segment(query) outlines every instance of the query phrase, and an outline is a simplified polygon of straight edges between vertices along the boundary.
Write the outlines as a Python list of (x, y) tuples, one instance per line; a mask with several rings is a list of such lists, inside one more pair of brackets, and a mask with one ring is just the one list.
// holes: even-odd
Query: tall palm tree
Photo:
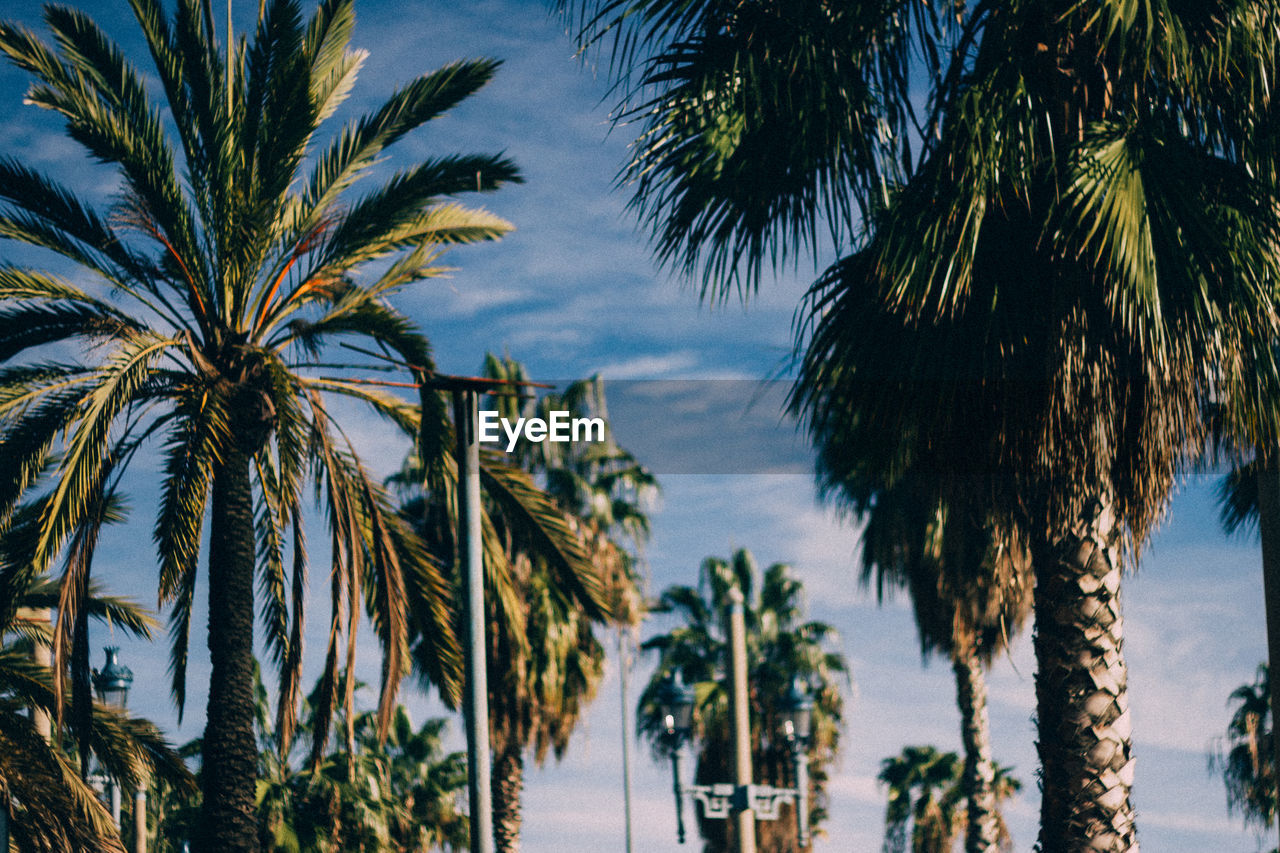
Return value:
[[(491, 746), (493, 750), (492, 793), (495, 847), (503, 853), (518, 852), (522, 820), (521, 807), (526, 751), (540, 764), (550, 755), (560, 757), (603, 676), (605, 651), (595, 630), (625, 608), (634, 609), (634, 583), (623, 555), (589, 515), (577, 515), (584, 507), (568, 499), (572, 468), (561, 461), (589, 451), (569, 449), (568, 456), (533, 453), (524, 448), (509, 458), (499, 451), (481, 451), (481, 471), (487, 622), (486, 632)], [(400, 490), (403, 515), (414, 524), (432, 557), (443, 566), (456, 566), (453, 515), (456, 474), (449, 459), (439, 458), (424, 469), (412, 458), (394, 479)], [(506, 416), (534, 413), (539, 402), (503, 395), (487, 402)], [(525, 380), (521, 364), (489, 358), (485, 370), (490, 379)], [(430, 648), (422, 641), (415, 645), (415, 661), (425, 663), (417, 650)]]
[(1228, 810), (1241, 813), (1247, 823), (1255, 824), (1260, 828), (1270, 827), (1275, 821), (1277, 802), (1277, 780), (1274, 746), (1269, 666), (1261, 664), (1253, 683), (1243, 685), (1232, 692), (1229, 700), (1235, 707), (1223, 741), (1217, 752), (1211, 755), (1210, 767), (1221, 771), (1226, 789)]
[[(491, 402), (503, 417), (534, 416), (548, 418), (551, 411), (565, 411), (573, 418), (597, 417), (606, 423), (604, 442), (526, 443), (515, 448), (519, 466), (541, 483), (582, 543), (588, 559), (601, 583), (609, 617), (619, 630), (637, 623), (642, 611), (632, 554), (623, 542), (642, 543), (649, 527), (641, 504), (656, 487), (651, 475), (627, 452), (615, 444), (610, 427), (603, 383), (597, 378), (570, 383), (562, 393), (551, 392), (538, 397), (491, 397)], [(519, 849), (520, 807), (524, 754), (531, 747), (536, 761), (542, 763), (550, 752), (559, 758), (568, 746), (569, 737), (603, 677), (606, 652), (596, 633), (602, 618), (585, 618), (572, 607), (552, 606), (555, 593), (534, 571), (522, 579), (526, 592), (525, 626), (540, 633), (536, 641), (530, 633), (527, 659), (503, 662), (500, 656), (491, 661), (506, 695), (497, 697), (494, 731), (495, 751), (494, 793), (495, 831), (500, 852), (513, 853)], [(492, 379), (527, 380), (524, 366), (510, 358), (487, 355), (483, 373)]]
[[(576, 530), (583, 536), (591, 559), (603, 573), (617, 638), (621, 698), (624, 805), (628, 851), (631, 846), (629, 740), (627, 719), (630, 646), (644, 611), (640, 587), (640, 563), (650, 530), (647, 509), (659, 492), (657, 480), (631, 453), (617, 444), (610, 425), (604, 381), (598, 376), (570, 383), (562, 392), (547, 393), (538, 398), (505, 396), (491, 400), (502, 417), (536, 416), (547, 420), (553, 411), (567, 412), (570, 418), (599, 418), (606, 426), (603, 442), (522, 443), (515, 450), (521, 465), (541, 479), (549, 495), (567, 513)], [(486, 355), (484, 373), (487, 377), (520, 381), (529, 379), (523, 365), (507, 356)]]
[(970, 507), (938, 497), (929, 483), (907, 475), (892, 488), (861, 495), (850, 483), (844, 498), (867, 520), (862, 533), (863, 581), (874, 581), (881, 600), (894, 587), (904, 587), (910, 593), (923, 652), (947, 654), (953, 664), (965, 759), (959, 780), (967, 821), (965, 853), (993, 853), (1002, 841), (996, 805), (996, 766), (992, 754), (985, 672), (994, 656), (1002, 652), (1019, 633), (1031, 609), (1031, 567), (1025, 548), (1016, 534), (1005, 535)]
[[(810, 772), (810, 831), (818, 830), (826, 819), (825, 790), (829, 767), (839, 754), (843, 706), (841, 681), (849, 677), (844, 655), (831, 649), (838, 636), (827, 623), (804, 620), (803, 587), (787, 564), (773, 563), (761, 576), (750, 552), (739, 548), (728, 561), (710, 556), (701, 564), (699, 588), (676, 584), (664, 590), (650, 612), (677, 617), (675, 627), (644, 642), (642, 648), (660, 653), (656, 671), (640, 697), (637, 713), (638, 733), (653, 742), (656, 754), (662, 754), (665, 729), (656, 693), (665, 677), (677, 671), (695, 690), (700, 748), (694, 775), (699, 784), (730, 780), (732, 767), (730, 691), (726, 676), (729, 641), (723, 623), (731, 589), (741, 589), (745, 598), (752, 762), (755, 782), (780, 786), (793, 785), (791, 747), (779, 736), (785, 713), (781, 703), (796, 677), (806, 679), (814, 693), (812, 735), (807, 749)], [(761, 850), (789, 851), (795, 849), (797, 834), (794, 810), (786, 809), (787, 819), (756, 824)], [(734, 849), (727, 821), (702, 819), (698, 825), (708, 853)]]
[[(1269, 663), (1280, 662), (1280, 569), (1280, 462), (1264, 443), (1249, 461), (1237, 461), (1219, 484), (1220, 520), (1225, 531), (1230, 535), (1242, 529), (1255, 528), (1259, 536), (1266, 608)], [(1238, 807), (1248, 818), (1250, 814), (1266, 827), (1272, 823), (1277, 793), (1274, 770), (1264, 776), (1256, 763), (1260, 756), (1280, 755), (1280, 732), (1268, 725), (1268, 743), (1252, 743), (1249, 763), (1242, 762), (1235, 748), (1223, 761), (1223, 770), (1228, 789), (1228, 808)], [(1246, 724), (1257, 725), (1262, 719), (1255, 703), (1258, 697), (1248, 697), (1246, 685), (1232, 695), (1244, 701), (1228, 735), (1234, 738), (1245, 734), (1236, 727)], [(1280, 684), (1260, 674), (1257, 685), (1267, 688), (1266, 705), (1268, 709), (1280, 703)], [(1252, 776), (1244, 771), (1254, 763)], [(1263, 664), (1267, 673), (1271, 666)]]
[[(954, 753), (941, 753), (933, 746), (907, 746), (900, 755), (883, 759), (877, 779), (887, 786), (888, 799), (885, 818), (886, 835), (883, 850), (887, 853), (949, 853), (967, 820), (962, 778), (963, 764)], [(994, 816), (998, 831), (998, 849), (1012, 850), (1012, 842), (999, 810), (999, 804), (1020, 789), (1021, 783), (1011, 776), (1009, 768), (995, 764), (992, 786), (996, 808)]]
[[(355, 17), (351, 0), (324, 0), (306, 21), (296, 0), (265, 2), (252, 35), (218, 39), (209, 1), (178, 0), (172, 16), (155, 0), (130, 0), (154, 67), (145, 76), (90, 18), (63, 6), (45, 9), (52, 45), (18, 25), (0, 24), (0, 51), (34, 79), (26, 101), (56, 113), (91, 158), (112, 168), (119, 187), (109, 210), (97, 210), (68, 187), (11, 159), (0, 161), (0, 234), (59, 254), (84, 272), (84, 287), (39, 269), (0, 267), (0, 442), (0, 519), (56, 450), (55, 484), (43, 509), (35, 554), (46, 565), (86, 513), (111, 464), (126, 468), (141, 448), (162, 452), (162, 492), (154, 535), (160, 558), (160, 601), (170, 606), (172, 690), (180, 710), (184, 707), (190, 621), (204, 520), (208, 516), (209, 649), (212, 665), (203, 752), (203, 823), (196, 850), (245, 851), (255, 848), (254, 793), (257, 757), (253, 728), (254, 619), (261, 611), (268, 647), (281, 675), (280, 720), (288, 733), (297, 706), (306, 566), (303, 484), (312, 480), (329, 531), (331, 604), (322, 703), (342, 704), (334, 681), (340, 654), (353, 661), (361, 605), (367, 602), (384, 654), (378, 723), (390, 726), (397, 684), (408, 665), (409, 621), (416, 618), (442, 659), (437, 672), (457, 671), (442, 581), (417, 549), (399, 547), (410, 537), (336, 420), (329, 401), (350, 398), (401, 424), (409, 407), (380, 386), (348, 377), (355, 365), (336, 364), (328, 345), (345, 337), (396, 353), (416, 381), (432, 370), (429, 348), (412, 323), (386, 301), (396, 290), (433, 274), (435, 256), (448, 243), (496, 239), (509, 225), (445, 199), (518, 179), (511, 162), (494, 156), (442, 156), (403, 169), (357, 198), (350, 191), (399, 139), (478, 90), (496, 71), (494, 61), (460, 62), (410, 80), (374, 111), (351, 121), (327, 143), (318, 130), (348, 95), (365, 54), (349, 47)], [(438, 396), (423, 394), (424, 408), (438, 409)], [(410, 598), (430, 602), (410, 611)]]
[[(913, 464), (982, 497), (990, 513), (1026, 530), (1036, 574), (1037, 715), (1043, 784), (1040, 843), (1044, 850), (1129, 850), (1137, 846), (1130, 792), (1134, 770), (1119, 601), (1122, 553), (1136, 554), (1165, 505), (1181, 465), (1198, 453), (1211, 426), (1259, 447), (1277, 434), (1265, 401), (1275, 392), (1276, 163), (1270, 74), (1278, 51), (1275, 2), (1232, 0), (1200, 4), (1018, 0), (1010, 3), (738, 3), (713, 0), (588, 0), (558, 4), (581, 12), (581, 42), (607, 44), (641, 136), (625, 171), (663, 259), (702, 278), (713, 295), (817, 244), (824, 226), (854, 250), (826, 271), (800, 314), (804, 359), (794, 399), (817, 445), (843, 448), (849, 466), (878, 462), (886, 486)], [(1209, 401), (1228, 402), (1223, 418), (1206, 419)]]

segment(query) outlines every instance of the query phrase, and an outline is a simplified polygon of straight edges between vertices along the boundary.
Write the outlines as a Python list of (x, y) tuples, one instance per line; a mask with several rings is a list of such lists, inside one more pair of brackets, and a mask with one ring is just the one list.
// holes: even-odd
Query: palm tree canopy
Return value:
[[(1276, 110), (1266, 80), (1277, 54), (1275, 3), (1228, 0), (1208, 4), (1024, 2), (953, 7), (920, 2), (744, 4), (708, 0), (562, 0), (557, 7), (574, 12), (579, 41), (606, 54), (620, 86), (619, 118), (636, 118), (640, 128), (634, 157), (623, 173), (660, 252), (722, 295), (742, 270), (752, 277), (812, 244), (824, 223), (856, 250), (826, 272), (805, 309), (810, 342), (795, 405), (809, 416), (817, 444), (845, 447), (840, 469), (881, 459), (888, 478), (914, 457), (921, 466), (967, 457), (986, 490), (1004, 498), (1058, 475), (1085, 450), (1118, 497), (1117, 513), (1141, 540), (1160, 510), (1179, 461), (1200, 451), (1205, 399), (1227, 400), (1227, 431), (1249, 435), (1274, 427), (1271, 409), (1247, 402), (1278, 386), (1270, 344), (1274, 334), (1276, 136), (1267, 118)], [(1084, 496), (1065, 490), (1032, 510), (1035, 522), (1077, 519)]]
[[(359, 604), (367, 602), (385, 654), (380, 722), (389, 724), (396, 684), (407, 667), (407, 597), (440, 598), (441, 583), (421, 551), (399, 547), (408, 538), (388, 499), (334, 419), (333, 399), (352, 399), (399, 424), (408, 423), (410, 406), (383, 388), (349, 376), (362, 366), (325, 360), (330, 344), (355, 338), (394, 353), (420, 378), (433, 368), (429, 348), (410, 321), (386, 301), (396, 290), (435, 274), (438, 252), (450, 244), (494, 239), (511, 227), (497, 217), (449, 200), (460, 193), (491, 190), (520, 178), (509, 159), (487, 155), (441, 155), (400, 170), (359, 196), (353, 192), (397, 141), (481, 88), (498, 67), (490, 60), (458, 62), (410, 80), (379, 107), (325, 138), (320, 128), (350, 93), (366, 53), (350, 46), (354, 17), (352, 0), (325, 0), (307, 20), (296, 0), (268, 1), (254, 31), (219, 45), (207, 4), (181, 0), (170, 17), (156, 0), (131, 0), (154, 67), (144, 74), (87, 15), (62, 7), (45, 8), (52, 44), (16, 24), (0, 24), (0, 51), (34, 78), (26, 102), (55, 112), (89, 157), (114, 169), (119, 190), (110, 208), (98, 209), (67, 187), (11, 158), (0, 161), (0, 236), (61, 254), (88, 275), (75, 283), (44, 271), (6, 264), (0, 274), (0, 435), (7, 450), (0, 464), (0, 517), (5, 519), (48, 464), (52, 470), (32, 549), (36, 566), (48, 566), (104, 487), (112, 466), (125, 467), (141, 447), (161, 450), (162, 496), (153, 535), (160, 555), (159, 600), (170, 608), (172, 690), (183, 707), (191, 608), (202, 528), (216, 467), (235, 443), (250, 447), (266, 643), (282, 675), (281, 720), (291, 718), (297, 701), (307, 554), (302, 508), (308, 479), (325, 511), (334, 580), (327, 669), (334, 670), (342, 643), (353, 653)], [(415, 610), (449, 669), (456, 656), (443, 602)], [(423, 394), (424, 407), (438, 409), (438, 397)]]
[(978, 507), (938, 497), (931, 477), (921, 478), (907, 473), (893, 486), (868, 493), (851, 485), (840, 498), (865, 520), (861, 538), (862, 583), (874, 586), (881, 601), (899, 587), (909, 591), (923, 653), (941, 652), (950, 656), (976, 654), (987, 663), (1019, 634), (1031, 610), (1033, 582), (1029, 554), (1018, 530), (1004, 531)]
[(1242, 815), (1247, 822), (1264, 829), (1275, 822), (1277, 795), (1269, 669), (1266, 663), (1259, 665), (1254, 683), (1242, 685), (1232, 692), (1227, 702), (1235, 707), (1224, 737), (1210, 759), (1210, 767), (1221, 772), (1226, 789), (1228, 810)]

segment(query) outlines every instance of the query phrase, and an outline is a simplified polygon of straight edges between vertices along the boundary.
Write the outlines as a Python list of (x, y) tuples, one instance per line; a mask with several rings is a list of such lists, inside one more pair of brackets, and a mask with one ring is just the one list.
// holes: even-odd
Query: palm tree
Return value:
[[(957, 783), (961, 772), (961, 763), (954, 752), (941, 753), (931, 746), (904, 748), (901, 755), (884, 759), (877, 779), (888, 787), (888, 803), (885, 816), (886, 836), (883, 850), (887, 853), (949, 853), (963, 825), (962, 810), (962, 797)], [(911, 829), (908, 845), (908, 825)]]
[[(325, 357), (330, 343), (347, 338), (395, 353), (416, 382), (433, 369), (428, 346), (411, 323), (385, 300), (398, 289), (434, 273), (434, 257), (448, 244), (497, 238), (508, 224), (443, 199), (518, 179), (511, 162), (492, 156), (443, 156), (406, 168), (356, 199), (349, 192), (395, 142), (476, 91), (495, 73), (494, 61), (460, 62), (413, 79), (373, 112), (351, 121), (325, 145), (318, 129), (348, 95), (365, 54), (349, 48), (354, 20), (352, 0), (325, 0), (305, 22), (296, 0), (264, 2), (254, 33), (218, 43), (210, 2), (179, 0), (172, 17), (154, 0), (131, 0), (155, 68), (144, 76), (89, 17), (59, 6), (45, 10), (53, 45), (20, 26), (0, 24), (0, 51), (35, 79), (26, 101), (55, 112), (90, 157), (113, 168), (119, 182), (112, 208), (98, 211), (68, 188), (12, 159), (0, 161), (0, 234), (69, 259), (95, 284), (82, 287), (44, 271), (12, 266), (0, 268), (0, 438), (0, 520), (57, 450), (53, 488), (43, 508), (35, 551), (38, 565), (47, 565), (85, 514), (112, 466), (126, 469), (138, 450), (160, 444), (162, 493), (154, 534), (160, 557), (160, 602), (170, 605), (172, 691), (182, 712), (198, 549), (208, 514), (209, 649), (212, 665), (203, 752), (203, 820), (197, 850), (248, 851), (256, 846), (252, 671), (258, 583), (267, 645), (281, 675), (279, 718), (288, 735), (297, 704), (306, 568), (303, 484), (313, 481), (329, 532), (332, 598), (321, 703), (353, 705), (335, 692), (340, 653), (352, 661), (362, 601), (368, 604), (384, 655), (378, 724), (388, 730), (399, 680), (407, 668), (410, 620), (441, 656), (436, 672), (457, 671), (442, 581), (414, 549), (401, 549), (409, 534), (334, 418), (330, 399), (350, 398), (401, 424), (410, 407), (381, 386), (345, 376), (354, 368)], [(423, 394), (423, 407), (435, 412), (439, 397)], [(408, 609), (410, 598), (435, 603)]]
[(1261, 830), (1270, 827), (1275, 821), (1277, 797), (1277, 783), (1271, 705), (1269, 669), (1266, 664), (1260, 664), (1254, 683), (1243, 685), (1232, 692), (1229, 701), (1236, 705), (1223, 741), (1211, 756), (1210, 768), (1221, 771), (1226, 789), (1228, 811), (1241, 813), (1247, 823), (1256, 824)]
[[(640, 137), (626, 172), (663, 258), (702, 279), (715, 296), (818, 243), (824, 225), (853, 248), (814, 285), (799, 326), (805, 354), (793, 400), (818, 447), (843, 448), (847, 466), (878, 464), (885, 486), (914, 465), (980, 501), (994, 518), (1025, 530), (1036, 573), (1037, 714), (1043, 785), (1040, 845), (1049, 853), (1089, 843), (1097, 850), (1132, 850), (1137, 843), (1129, 794), (1134, 770), (1119, 601), (1122, 553), (1135, 555), (1165, 506), (1177, 474), (1214, 427), (1247, 445), (1268, 445), (1277, 432), (1265, 405), (1275, 392), (1276, 156), (1269, 77), (1277, 53), (1276, 4), (1263, 0), (1206, 4), (1031, 2), (961, 4), (804, 2), (743, 4), (713, 0), (586, 0), (558, 5), (581, 11), (580, 41), (607, 43)], [(1209, 424), (1209, 401), (1228, 403)]]
[[(637, 713), (638, 733), (653, 743), (656, 755), (662, 755), (665, 730), (656, 692), (665, 677), (676, 672), (695, 688), (698, 733), (701, 743), (694, 775), (699, 783), (723, 782), (731, 778), (730, 691), (725, 670), (729, 644), (722, 622), (732, 588), (744, 591), (749, 671), (752, 760), (755, 782), (780, 786), (793, 785), (791, 748), (778, 735), (786, 712), (781, 704), (795, 678), (806, 679), (814, 693), (812, 735), (807, 749), (810, 772), (810, 830), (817, 830), (826, 819), (825, 790), (829, 767), (839, 754), (843, 704), (840, 680), (847, 679), (848, 667), (843, 655), (829, 648), (838, 639), (833, 628), (819, 621), (804, 621), (802, 585), (785, 563), (771, 564), (760, 577), (754, 558), (746, 549), (738, 549), (728, 561), (710, 556), (701, 563), (699, 588), (677, 585), (665, 589), (650, 612), (675, 616), (678, 622), (671, 630), (645, 640), (641, 648), (658, 652), (661, 660), (640, 698)], [(787, 819), (756, 824), (760, 850), (794, 851), (797, 835), (794, 812), (786, 809)], [(733, 849), (728, 822), (702, 819), (698, 825), (708, 853)]]
[[(954, 840), (967, 822), (962, 764), (954, 752), (942, 753), (932, 746), (910, 746), (904, 748), (901, 755), (883, 759), (877, 779), (888, 787), (888, 803), (886, 808), (884, 853), (950, 853)], [(994, 768), (992, 787), (995, 807), (994, 820), (997, 827), (998, 849), (1012, 850), (1012, 843), (998, 805), (1018, 791), (1022, 784), (1010, 775), (1010, 769), (997, 764)]]
[[(622, 715), (624, 808), (626, 812), (628, 850), (631, 843), (629, 753), (627, 722), (629, 655), (628, 642), (643, 616), (638, 565), (650, 531), (646, 510), (659, 491), (656, 479), (631, 453), (617, 445), (610, 426), (604, 382), (597, 376), (570, 383), (562, 393), (547, 393), (539, 397), (498, 396), (490, 400), (502, 417), (513, 419), (520, 416), (549, 418), (551, 411), (567, 412), (570, 418), (599, 418), (606, 426), (604, 442), (522, 443), (514, 451), (522, 467), (541, 479), (547, 491), (585, 541), (590, 558), (604, 577), (610, 609), (617, 633)], [(500, 358), (490, 353), (485, 357), (485, 377), (525, 382), (529, 378), (522, 364), (506, 356)], [(509, 813), (509, 808), (500, 807), (499, 814)]]
[[(1261, 444), (1251, 460), (1236, 463), (1219, 484), (1220, 521), (1226, 533), (1230, 534), (1253, 527), (1259, 535), (1267, 613), (1268, 658), (1272, 663), (1280, 659), (1280, 551), (1280, 474), (1276, 471), (1280, 462)], [(1274, 818), (1276, 784), (1274, 770), (1263, 776), (1263, 765), (1257, 764), (1261, 756), (1280, 753), (1280, 734), (1270, 725), (1266, 743), (1252, 743), (1249, 762), (1242, 762), (1236, 746), (1225, 758), (1219, 756), (1227, 786), (1229, 809), (1238, 807), (1249, 818), (1257, 819), (1263, 826), (1269, 826)], [(1254, 737), (1237, 727), (1261, 724), (1258, 696), (1248, 697), (1246, 685), (1232, 695), (1242, 700), (1242, 706), (1233, 720), (1229, 738)], [(1270, 689), (1264, 704), (1268, 709), (1280, 702), (1280, 685), (1269, 680), (1269, 665), (1264, 663), (1257, 684)], [(1273, 762), (1263, 761), (1268, 769)]]
[[(0, 809), (4, 814), (8, 836), (22, 853), (58, 853), (65, 850), (123, 851), (118, 831), (88, 782), (88, 754), (92, 750), (100, 766), (127, 788), (154, 778), (177, 790), (192, 790), (195, 783), (180, 757), (172, 751), (154, 724), (92, 701), (84, 724), (65, 732), (56, 728), (53, 739), (37, 729), (36, 715), (55, 720), (70, 714), (73, 700), (58, 688), (52, 670), (32, 660), (31, 647), (52, 644), (53, 638), (47, 619), (27, 615), (46, 612), (58, 599), (58, 584), (47, 578), (27, 578), (25, 590), (6, 585), (0, 596)], [(82, 607), (86, 615), (116, 626), (128, 633), (149, 637), (150, 616), (128, 600), (104, 594), (96, 584), (89, 585)], [(4, 538), (4, 546), (12, 546), (11, 530)]]
[(967, 822), (965, 849), (968, 853), (986, 853), (1000, 846), (1001, 829), (996, 806), (996, 765), (992, 757), (985, 672), (994, 656), (1006, 650), (1013, 637), (1017, 636), (1031, 608), (1031, 569), (1026, 550), (1017, 536), (1005, 534), (961, 504), (946, 502), (931, 491), (931, 483), (906, 475), (893, 488), (862, 495), (849, 483), (842, 499), (867, 520), (862, 535), (863, 582), (874, 581), (881, 600), (895, 587), (905, 587), (910, 593), (923, 652), (945, 653), (951, 660), (955, 678), (964, 752), (963, 771), (959, 780)]

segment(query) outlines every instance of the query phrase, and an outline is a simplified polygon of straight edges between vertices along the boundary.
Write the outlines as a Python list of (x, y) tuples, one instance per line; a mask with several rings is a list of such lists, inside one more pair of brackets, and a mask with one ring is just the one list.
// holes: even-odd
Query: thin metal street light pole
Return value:
[[(736, 788), (745, 794), (749, 792), (752, 778), (745, 619), (743, 592), (736, 587), (729, 591), (728, 629), (731, 649), (731, 668), (735, 779)], [(755, 822), (754, 815), (749, 798), (734, 804), (739, 853), (756, 853)]]
[(466, 639), (464, 707), (468, 747), (468, 788), (470, 807), (470, 853), (493, 853), (493, 827), (491, 797), (491, 773), (487, 689), (485, 624), (484, 619), (482, 541), (479, 467), (478, 410), (476, 390), (456, 387), (452, 392), (457, 440), (456, 455), (458, 483), (459, 551), (463, 561), (467, 633)]
[(633, 853), (631, 782), (629, 750), (628, 701), (628, 674), (630, 658), (626, 634), (627, 629), (619, 627), (618, 636), (621, 706), (623, 790), (624, 797), (625, 853)]
[(344, 381), (385, 387), (448, 390), (452, 398), (456, 439), (455, 456), (457, 472), (458, 550), (461, 561), (466, 609), (466, 632), (464, 654), (465, 685), (463, 699), (467, 739), (468, 792), (470, 807), (470, 853), (494, 853), (487, 679), (479, 461), (478, 398), (481, 389), (491, 394), (510, 393), (517, 387), (552, 388), (542, 383), (425, 373), (421, 368), (379, 353), (345, 345), (356, 352), (409, 369), (414, 373), (415, 381), (411, 383), (348, 378)]

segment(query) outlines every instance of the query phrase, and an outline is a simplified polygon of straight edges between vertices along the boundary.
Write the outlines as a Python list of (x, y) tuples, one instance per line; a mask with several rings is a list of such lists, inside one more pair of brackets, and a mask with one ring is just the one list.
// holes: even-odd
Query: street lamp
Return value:
[(664, 730), (662, 738), (671, 758), (672, 764), (673, 791), (675, 796), (676, 804), (678, 843), (685, 844), (685, 829), (683, 819), (682, 790), (680, 779), (680, 748), (692, 733), (692, 718), (695, 699), (693, 688), (683, 685), (679, 672), (667, 675), (660, 683), (656, 694)]
[(663, 725), (662, 741), (672, 760), (673, 786), (676, 802), (678, 842), (685, 843), (685, 829), (683, 819), (683, 795), (688, 794), (703, 805), (703, 815), (708, 818), (729, 818), (732, 812), (746, 810), (752, 812), (751, 819), (774, 820), (779, 817), (781, 803), (793, 802), (796, 812), (798, 841), (801, 848), (808, 844), (808, 782), (807, 749), (811, 737), (813, 698), (806, 682), (797, 676), (782, 700), (783, 719), (781, 732), (791, 750), (796, 778), (796, 788), (779, 788), (767, 785), (720, 783), (705, 785), (682, 785), (680, 781), (680, 750), (692, 734), (692, 717), (695, 703), (693, 687), (684, 685), (678, 672), (663, 678), (658, 687), (656, 698)]
[(805, 680), (797, 676), (793, 681), (783, 701), (783, 709), (785, 716), (782, 727), (784, 736), (791, 750), (796, 782), (796, 789), (799, 793), (795, 800), (798, 842), (802, 849), (808, 842), (808, 761), (807, 748), (811, 740), (812, 718), (814, 703), (811, 691)]
[(133, 677), (131, 670), (118, 662), (119, 647), (105, 647), (106, 663), (101, 670), (95, 670), (93, 674), (93, 684), (100, 701), (107, 705), (122, 710), (127, 707), (127, 700)]
[[(93, 670), (92, 681), (95, 692), (102, 703), (120, 710), (126, 709), (128, 696), (133, 678), (131, 670), (118, 662), (119, 647), (105, 647), (106, 662), (102, 670)], [(113, 779), (108, 779), (111, 814), (118, 830), (121, 824), (121, 794), (119, 784)]]

